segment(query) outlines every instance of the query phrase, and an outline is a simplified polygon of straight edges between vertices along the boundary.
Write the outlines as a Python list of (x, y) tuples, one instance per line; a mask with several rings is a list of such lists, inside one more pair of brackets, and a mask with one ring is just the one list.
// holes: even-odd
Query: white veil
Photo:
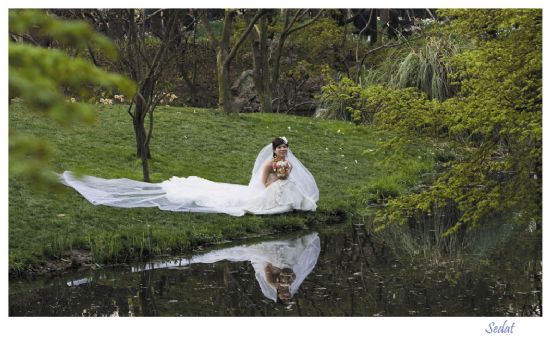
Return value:
[[(294, 181), (299, 190), (307, 197), (316, 203), (319, 199), (319, 191), (313, 176), (305, 166), (297, 159), (289, 148), (288, 150), (287, 159), (293, 166), (288, 179)], [(268, 160), (273, 158), (273, 150), (271, 142), (263, 148), (259, 153), (256, 159), (249, 184), (249, 187), (255, 190), (261, 190), (265, 188), (262, 180), (262, 165), (266, 163)]]
[[(145, 207), (157, 207), (163, 210), (191, 212), (214, 213), (224, 213), (236, 216), (241, 216), (248, 212), (251, 203), (267, 191), (262, 181), (262, 165), (268, 160), (272, 158), (272, 147), (271, 142), (260, 151), (256, 159), (249, 185), (244, 185), (214, 182), (194, 176), (184, 177), (174, 177), (161, 183), (149, 183), (126, 179), (106, 179), (89, 176), (79, 177), (69, 171), (59, 174), (60, 181), (66, 185), (74, 188), (92, 204), (126, 208)], [(313, 202), (309, 205), (314, 207), (319, 198), (319, 192), (313, 176), (289, 150), (287, 158), (292, 166), (288, 180), (293, 181), (303, 196)], [(252, 213), (278, 213), (277, 209), (270, 211), (256, 211)]]

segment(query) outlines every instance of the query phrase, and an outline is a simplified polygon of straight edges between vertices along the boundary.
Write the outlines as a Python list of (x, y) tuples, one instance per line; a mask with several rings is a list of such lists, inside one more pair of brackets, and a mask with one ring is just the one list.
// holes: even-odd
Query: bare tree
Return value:
[[(143, 174), (144, 181), (150, 181), (148, 159), (151, 159), (150, 144), (154, 126), (154, 112), (157, 106), (165, 97), (169, 89), (173, 88), (174, 78), (179, 75), (188, 39), (184, 39), (196, 22), (187, 9), (57, 9), (52, 11), (59, 16), (75, 19), (84, 19), (94, 26), (95, 30), (103, 33), (115, 41), (120, 57), (118, 62), (113, 63), (103, 59), (95, 53), (92, 46), (88, 45), (88, 50), (91, 59), (95, 65), (104, 66), (127, 75), (138, 85), (137, 91), (129, 102), (128, 113), (131, 117), (136, 139), (136, 156), (142, 160)], [(147, 116), (148, 124), (146, 129)]]
[[(170, 78), (170, 74), (176, 74), (175, 69), (179, 62), (179, 56), (184, 55), (181, 51), (181, 19), (185, 13), (182, 9), (162, 10), (156, 11), (147, 16), (143, 10), (128, 9), (126, 13), (127, 17), (127, 36), (121, 49), (121, 60), (129, 70), (130, 77), (138, 84), (138, 90), (130, 102), (128, 113), (132, 119), (136, 140), (136, 156), (142, 159), (143, 178), (145, 182), (150, 182), (148, 161), (151, 157), (150, 144), (154, 126), (154, 112), (157, 106), (166, 97), (166, 79)], [(160, 45), (153, 48), (146, 43), (146, 39), (150, 38), (152, 33), (146, 29), (146, 22), (156, 15), (161, 16), (163, 20), (162, 31), (158, 32), (160, 40)], [(149, 120), (148, 129), (145, 128), (147, 116)]]

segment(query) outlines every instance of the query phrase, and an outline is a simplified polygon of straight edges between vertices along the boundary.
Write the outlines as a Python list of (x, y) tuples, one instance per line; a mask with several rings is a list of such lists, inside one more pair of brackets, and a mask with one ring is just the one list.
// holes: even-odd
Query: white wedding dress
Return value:
[(293, 168), (286, 180), (277, 180), (266, 188), (262, 181), (262, 166), (272, 158), (272, 146), (269, 144), (260, 151), (256, 160), (249, 185), (244, 185), (214, 182), (196, 176), (184, 177), (173, 177), (166, 181), (159, 183), (149, 183), (126, 179), (105, 179), (89, 176), (78, 177), (68, 170), (59, 175), (62, 183), (72, 187), (94, 205), (104, 205), (127, 208), (142, 207), (157, 207), (163, 210), (190, 212), (215, 213), (224, 213), (235, 216), (241, 216), (247, 213), (256, 214), (276, 214), (294, 210), (315, 211), (319, 197), (319, 191), (312, 175), (292, 153), (288, 151), (287, 159)]

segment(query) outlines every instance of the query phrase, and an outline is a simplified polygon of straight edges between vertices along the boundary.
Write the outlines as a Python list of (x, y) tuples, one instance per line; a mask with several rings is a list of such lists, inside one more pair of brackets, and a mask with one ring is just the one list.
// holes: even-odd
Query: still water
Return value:
[(525, 254), (524, 258), (502, 256), (464, 263), (443, 262), (436, 265), (394, 257), (383, 242), (375, 241), (371, 233), (362, 226), (339, 226), (281, 236), (252, 240), (240, 244), (233, 243), (171, 259), (36, 279), (11, 279), (9, 286), (9, 316), (538, 316), (542, 314), (542, 290), (540, 267), (526, 264), (540, 263), (535, 254)]

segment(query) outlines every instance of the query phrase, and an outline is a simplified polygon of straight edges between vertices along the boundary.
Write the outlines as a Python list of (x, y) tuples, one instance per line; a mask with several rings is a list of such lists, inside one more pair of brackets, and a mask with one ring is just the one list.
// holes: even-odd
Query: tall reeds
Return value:
[(442, 101), (453, 96), (458, 89), (450, 82), (449, 75), (453, 70), (447, 65), (450, 59), (465, 47), (465, 43), (453, 37), (428, 37), (418, 46), (399, 47), (390, 52), (382, 63), (364, 69), (361, 81), (362, 86), (367, 86), (379, 84), (394, 88), (401, 88), (414, 87), (427, 94), (428, 98)]

